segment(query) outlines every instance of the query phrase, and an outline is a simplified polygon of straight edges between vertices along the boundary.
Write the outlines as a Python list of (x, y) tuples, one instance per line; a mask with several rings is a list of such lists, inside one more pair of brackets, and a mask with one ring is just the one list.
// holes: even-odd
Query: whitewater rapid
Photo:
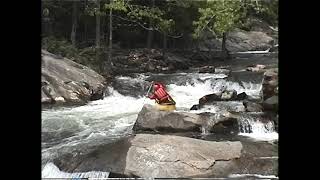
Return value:
[[(108, 87), (109, 94), (103, 99), (91, 102), (86, 105), (78, 107), (43, 110), (42, 115), (42, 153), (43, 159), (42, 176), (48, 178), (57, 176), (66, 177), (73, 177), (75, 174), (70, 174), (59, 171), (50, 161), (65, 151), (71, 151), (75, 149), (81, 149), (80, 152), (89, 151), (91, 147), (107, 143), (111, 138), (111, 140), (126, 136), (132, 133), (131, 129), (134, 124), (138, 114), (142, 108), (144, 104), (154, 104), (154, 101), (142, 96), (128, 96), (120, 93), (112, 87)], [(186, 111), (196, 113), (207, 111), (215, 113), (220, 109), (213, 107), (209, 109), (194, 111), (188, 111), (194, 104), (198, 104), (198, 100), (205, 95), (209, 94), (233, 89), (240, 93), (244, 92), (253, 98), (261, 96), (262, 87), (261, 83), (244, 82), (232, 82), (225, 79), (227, 76), (223, 74), (195, 74), (181, 73), (176, 75), (189, 79), (184, 83), (180, 83), (170, 82), (166, 84), (167, 89), (169, 93), (176, 101), (177, 111)], [(242, 136), (248, 136), (258, 140), (274, 140), (278, 138), (278, 134), (273, 129), (273, 124), (266, 125), (253, 119), (248, 120), (252, 127), (252, 133), (241, 133)], [(144, 85), (150, 76), (144, 75), (139, 75), (135, 77), (130, 77), (120, 76), (117, 80), (140, 85)], [(102, 177), (107, 176), (107, 172), (94, 172), (86, 174), (80, 174), (84, 177), (94, 177), (98, 176)], [(145, 87), (140, 89), (144, 91)]]

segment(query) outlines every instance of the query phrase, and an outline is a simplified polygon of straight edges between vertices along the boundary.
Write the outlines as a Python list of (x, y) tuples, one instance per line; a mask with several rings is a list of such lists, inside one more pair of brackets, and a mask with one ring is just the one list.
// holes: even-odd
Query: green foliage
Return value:
[(208, 29), (217, 33), (218, 36), (222, 36), (223, 33), (229, 31), (237, 25), (239, 20), (241, 16), (240, 10), (243, 4), (242, 4), (240, 0), (219, 0), (221, 1), (208, 0), (206, 6), (202, 8), (200, 7), (198, 10), (200, 14), (200, 15), (199, 19), (193, 22), (193, 24), (195, 28), (193, 36), (194, 38), (198, 38), (203, 30)]
[(267, 22), (272, 25), (277, 25), (278, 23), (278, 0), (272, 0), (269, 2), (265, 1), (261, 1), (261, 9), (257, 15), (259, 17)]
[(169, 19), (165, 17), (166, 12), (158, 7), (150, 7), (142, 5), (136, 4), (134, 4), (134, 1), (122, 0), (113, 0), (113, 2), (111, 3), (105, 4), (105, 10), (109, 10), (111, 8), (115, 11), (121, 13), (125, 13), (125, 18), (142, 23), (145, 23), (150, 21), (151, 19), (153, 22), (155, 27), (164, 33), (167, 33), (171, 31), (173, 26), (175, 24), (173, 19)]
[(278, 21), (278, 0), (258, 0), (260, 1), (254, 0), (245, 0), (243, 1), (244, 5), (243, 11), (245, 14), (244, 18), (251, 17), (256, 17), (261, 19), (265, 21), (271, 25), (277, 25)]
[(193, 37), (198, 38), (203, 30), (208, 29), (215, 32), (219, 37), (225, 32), (229, 31), (236, 27), (248, 28), (248, 24), (246, 24), (246, 19), (252, 16), (260, 18), (272, 25), (277, 25), (278, 17), (278, 0), (207, 0), (198, 10), (199, 14), (199, 18), (193, 22), (194, 30)]
[(129, 11), (127, 9), (127, 3), (123, 0), (113, 0), (112, 3), (105, 4), (105, 9), (109, 10), (110, 8), (114, 10), (116, 10), (125, 12)]
[[(108, 28), (108, 23), (109, 19), (102, 16), (108, 16), (109, 9), (113, 8), (113, 15), (121, 18), (114, 17), (113, 22), (114, 27), (113, 40), (115, 43), (120, 42), (123, 47), (137, 47), (138, 43), (143, 44), (147, 38), (146, 34), (146, 30), (152, 24), (153, 28), (160, 32), (154, 33), (153, 43), (155, 48), (161, 46), (159, 39), (162, 38), (162, 34), (168, 34), (168, 44), (173, 43), (179, 46), (181, 40), (187, 40), (192, 33), (196, 39), (204, 30), (214, 31), (216, 35), (221, 36), (223, 32), (227, 32), (236, 27), (248, 30), (252, 27), (249, 18), (256, 19), (261, 19), (267, 22), (271, 25), (277, 25), (278, 17), (278, 0), (201, 0), (197, 1), (191, 0), (154, 0), (155, 4), (153, 8), (150, 0), (113, 0), (110, 5), (110, 0), (100, 0), (100, 11), (98, 11), (97, 0), (88, 1), (79, 1), (78, 22), (76, 38), (78, 47), (93, 46), (96, 37), (95, 24), (96, 18), (94, 17), (98, 12), (101, 17), (101, 47), (107, 44)], [(75, 59), (75, 61), (80, 61), (75, 54), (79, 54), (84, 49), (77, 49), (71, 46), (69, 42), (72, 25), (72, 1), (63, 1), (42, 1), (42, 11), (43, 25), (47, 31), (42, 35), (53, 35), (56, 39), (49, 37), (50, 41), (45, 43), (45, 38), (42, 43), (53, 53), (57, 52), (66, 57)], [(92, 58), (93, 49), (87, 49), (83, 55), (88, 56), (84, 59), (95, 61), (96, 58)], [(171, 42), (173, 36), (179, 37), (183, 33), (182, 37)], [(139, 36), (136, 34), (144, 34)], [(255, 23), (258, 21), (251, 21)]]
[(85, 14), (90, 16), (94, 16), (98, 14), (101, 16), (105, 16), (105, 14), (101, 9), (102, 9), (101, 7), (103, 6), (100, 6), (100, 10), (101, 11), (99, 11), (97, 2), (95, 1), (88, 1), (88, 2), (85, 7)]
[[(89, 47), (81, 49), (76, 49), (78, 48), (73, 47), (71, 43), (63, 39), (57, 39), (53, 37), (46, 37), (42, 39), (42, 49), (46, 49), (49, 52), (57, 55), (61, 55), (62, 56), (89, 67), (98, 72), (100, 71), (99, 66), (100, 66), (102, 62), (98, 61), (96, 57), (97, 48), (93, 47)], [(103, 56), (107, 56), (103, 53), (99, 53)], [(106, 59), (104, 58), (98, 58), (101, 59)]]
[(78, 51), (71, 43), (65, 40), (61, 39), (57, 39), (53, 37), (46, 37), (42, 39), (42, 48), (47, 50), (47, 51), (52, 53), (55, 54), (59, 54), (64, 57), (71, 58), (69, 59), (74, 59), (77, 55)]

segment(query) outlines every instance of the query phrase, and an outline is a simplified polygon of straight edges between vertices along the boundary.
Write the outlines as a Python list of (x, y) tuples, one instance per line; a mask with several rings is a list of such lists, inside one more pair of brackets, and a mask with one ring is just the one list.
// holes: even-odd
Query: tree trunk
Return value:
[(96, 14), (96, 48), (100, 48), (100, 0), (97, 0), (97, 6), (98, 12)]
[[(84, 33), (83, 40), (85, 43), (86, 45), (87, 41), (87, 17), (84, 13), (84, 19), (83, 17), (84, 25)], [(84, 3), (84, 10), (86, 8), (87, 4), (87, 0), (85, 0)]]
[[(148, 49), (152, 48), (153, 34), (153, 30), (148, 30), (147, 45), (147, 47)], [(153, 28), (153, 22), (152, 18), (149, 18), (149, 29)], [(151, 7), (154, 8), (155, 4), (155, 0), (151, 0)]]
[(76, 45), (76, 33), (77, 25), (78, 21), (77, 23), (78, 17), (77, 19), (78, 11), (78, 2), (76, 1), (74, 1), (73, 4), (72, 20), (72, 28), (70, 38), (73, 46), (75, 47)]
[(87, 17), (84, 17), (84, 41), (87, 42), (87, 36), (88, 38), (87, 33)]
[(227, 36), (226, 32), (223, 33), (222, 42), (222, 49), (223, 57), (225, 58), (229, 58), (230, 56), (229, 52), (226, 47), (226, 41), (227, 37), (225, 36)]
[(226, 34), (227, 33), (223, 32), (222, 43), (222, 51), (225, 52), (227, 51), (226, 46)]
[[(109, 47), (108, 62), (109, 60), (108, 67), (110, 64), (112, 68), (113, 65), (112, 58), (112, 9), (111, 7), (109, 14)], [(110, 0), (110, 3), (114, 2), (112, 1), (114, 0)]]
[(167, 35), (165, 32), (163, 35), (163, 50), (166, 50), (167, 48)]

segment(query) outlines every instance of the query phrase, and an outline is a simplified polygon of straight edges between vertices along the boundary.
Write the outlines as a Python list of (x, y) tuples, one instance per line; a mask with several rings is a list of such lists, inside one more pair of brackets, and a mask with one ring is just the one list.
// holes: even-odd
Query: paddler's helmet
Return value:
[(155, 82), (153, 86), (154, 90), (157, 90), (161, 87), (165, 87), (160, 83), (156, 82), (156, 84)]

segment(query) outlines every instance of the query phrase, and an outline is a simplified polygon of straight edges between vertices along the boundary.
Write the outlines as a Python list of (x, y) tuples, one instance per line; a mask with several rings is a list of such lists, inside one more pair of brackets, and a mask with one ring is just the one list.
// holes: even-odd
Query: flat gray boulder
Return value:
[[(136, 121), (132, 129), (136, 132), (150, 131), (163, 132), (202, 132), (202, 128), (206, 128), (209, 131), (220, 131), (218, 127), (223, 127), (232, 131), (236, 131), (238, 127), (237, 120), (231, 117), (226, 117), (222, 114), (204, 113), (200, 113), (198, 114), (185, 112), (165, 111), (161, 111), (152, 106), (147, 104), (142, 109), (139, 113)], [(228, 128), (224, 126), (219, 125), (227, 124)]]
[(95, 150), (88, 153), (78, 153), (74, 155), (69, 151), (54, 160), (54, 164), (56, 164), (61, 171), (72, 172), (78, 172), (99, 171), (110, 172), (111, 176), (115, 174), (125, 177), (162, 178), (197, 177), (222, 177), (231, 173), (234, 169), (237, 161), (242, 154), (242, 143), (238, 141), (231, 142), (229, 141), (220, 142), (208, 141), (179, 136), (167, 135), (137, 134), (137, 135), (129, 137), (113, 143), (99, 147)]
[(132, 145), (127, 154), (125, 174), (132, 174), (141, 177), (177, 178), (182, 177), (214, 176), (214, 172), (218, 172), (218, 170), (224, 170), (214, 166), (218, 161), (230, 161), (240, 157), (242, 148), (242, 145), (239, 141), (235, 142), (214, 142), (195, 139), (184, 137), (165, 135), (159, 135), (139, 134), (131, 141)]

